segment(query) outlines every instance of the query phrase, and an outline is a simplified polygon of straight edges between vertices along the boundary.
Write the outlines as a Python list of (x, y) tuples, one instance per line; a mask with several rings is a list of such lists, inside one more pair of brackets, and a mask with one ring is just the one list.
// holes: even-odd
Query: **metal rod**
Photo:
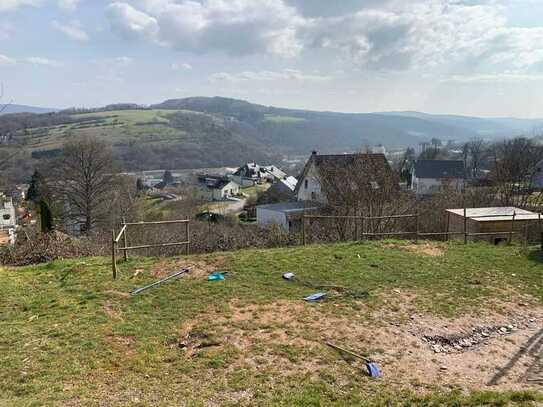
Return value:
[(117, 249), (121, 251), (130, 250), (145, 249), (147, 248), (162, 247), (177, 246), (189, 244), (191, 242), (184, 241), (186, 242), (177, 242), (167, 243), (155, 244), (147, 245), (135, 246), (129, 247), (119, 248)]
[(346, 349), (343, 348), (333, 344), (329, 342), (326, 342), (326, 346), (327, 345), (335, 349), (348, 354), (352, 356), (360, 359), (368, 363), (372, 362), (367, 358), (363, 356)]
[(136, 295), (143, 291), (148, 289), (162, 284), (163, 283), (189, 272), (191, 268), (185, 268), (180, 271), (173, 274), (155, 282), (146, 286), (133, 290), (131, 294)]

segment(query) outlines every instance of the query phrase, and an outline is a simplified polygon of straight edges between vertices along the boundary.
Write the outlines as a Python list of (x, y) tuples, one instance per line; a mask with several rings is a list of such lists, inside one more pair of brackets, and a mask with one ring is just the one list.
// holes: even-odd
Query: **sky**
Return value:
[(0, 78), (5, 102), (51, 107), (93, 107), (122, 102), (150, 104), (173, 98), (196, 96), (222, 96), (282, 107), (351, 112), (414, 110), (427, 112), (484, 116), (543, 117), (543, 0), (148, 0), (0, 0)]

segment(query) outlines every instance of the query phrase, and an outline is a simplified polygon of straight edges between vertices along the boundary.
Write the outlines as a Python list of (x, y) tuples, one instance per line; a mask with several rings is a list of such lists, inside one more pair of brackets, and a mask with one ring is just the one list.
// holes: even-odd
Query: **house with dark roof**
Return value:
[(534, 172), (531, 178), (531, 182), (533, 187), (539, 190), (543, 190), (543, 160), (542, 160), (537, 163), (535, 167)]
[(204, 175), (198, 175), (198, 184), (200, 188), (202, 198), (207, 200), (214, 201), (223, 200), (229, 197), (239, 195), (241, 186), (226, 176)]
[(462, 191), (466, 177), (464, 162), (460, 160), (417, 160), (412, 169), (411, 189), (415, 192), (417, 196), (428, 196), (445, 189), (450, 189), (458, 191)]
[[(306, 164), (301, 177), (295, 189), (297, 200), (317, 202), (326, 205), (336, 197), (330, 194), (352, 193), (357, 194), (370, 193), (386, 186), (394, 185), (394, 189), (399, 188), (396, 178), (384, 154), (351, 154), (321, 155), (314, 151)], [(363, 184), (368, 186), (360, 190)]]
[(287, 174), (283, 171), (274, 165), (262, 166), (253, 162), (251, 163), (247, 163), (236, 170), (232, 176), (232, 179), (237, 183), (243, 187), (252, 186), (258, 183), (268, 182), (272, 183), (287, 178)]

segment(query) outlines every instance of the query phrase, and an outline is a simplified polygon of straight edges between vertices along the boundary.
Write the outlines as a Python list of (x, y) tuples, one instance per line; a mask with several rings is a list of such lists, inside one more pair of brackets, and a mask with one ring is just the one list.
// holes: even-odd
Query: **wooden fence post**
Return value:
[(306, 232), (305, 221), (306, 219), (305, 214), (302, 214), (302, 243), (305, 247), (306, 243)]
[(446, 234), (446, 239), (447, 243), (449, 241), (450, 223), (450, 212), (447, 211), (447, 217)]
[(541, 249), (543, 252), (543, 233), (541, 217), (541, 213), (538, 213), (538, 226), (541, 242)]
[[(123, 237), (123, 241), (125, 249), (126, 248), (128, 247), (127, 232), (126, 220), (123, 216), (122, 223), (122, 227), (126, 227), (124, 230)], [(128, 260), (128, 250), (124, 250), (124, 261), (127, 262)]]
[(115, 238), (116, 240), (115, 231), (113, 228), (112, 233), (112, 265), (113, 279), (115, 279), (117, 278), (117, 274), (116, 255), (116, 245)]
[(512, 240), (514, 231), (514, 224), (516, 213), (516, 211), (514, 211), (512, 216), (510, 232), (509, 237), (509, 244), (512, 244)]
[(190, 231), (189, 220), (187, 217), (187, 222), (185, 223), (186, 227), (185, 226), (186, 238), (187, 243), (186, 246), (186, 255), (188, 256), (190, 253)]
[(415, 218), (416, 220), (416, 229), (415, 242), (418, 243), (420, 230), (418, 229), (420, 228), (419, 221), (419, 213), (418, 208), (417, 206), (417, 210)]
[(467, 210), (465, 201), (465, 197), (463, 197), (463, 205), (464, 223), (464, 244), (467, 244), (468, 240), (467, 223)]

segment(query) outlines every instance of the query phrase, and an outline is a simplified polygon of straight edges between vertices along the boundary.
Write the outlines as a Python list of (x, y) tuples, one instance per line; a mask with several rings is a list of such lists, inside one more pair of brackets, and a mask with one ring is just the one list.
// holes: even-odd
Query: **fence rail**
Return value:
[[(447, 211), (447, 230), (443, 232), (421, 232), (419, 229), (419, 214), (379, 216), (371, 217), (358, 215), (302, 215), (302, 244), (305, 245), (307, 236), (306, 225), (306, 220), (316, 220), (320, 219), (337, 220), (355, 220), (355, 234), (357, 240), (359, 235), (363, 238), (366, 237), (391, 236), (414, 236), (417, 241), (420, 237), (445, 236), (448, 241), (450, 236), (464, 236), (464, 243), (467, 244), (470, 237), (496, 236), (508, 236), (510, 244), (514, 235), (522, 235), (514, 229), (515, 221), (532, 221), (537, 222), (541, 245), (543, 251), (543, 230), (542, 215), (538, 213), (538, 219), (522, 219), (525, 215), (514, 213), (507, 215), (493, 215), (467, 216), (466, 208), (464, 208), (463, 227), (462, 231), (449, 231), (450, 219), (450, 213)], [(400, 219), (414, 219), (416, 220), (416, 231), (368, 232), (364, 231), (364, 226), (367, 225), (366, 221)], [(509, 231), (471, 232), (468, 231), (468, 220), (492, 217), (511, 218), (511, 225)], [(361, 221), (362, 232), (358, 234), (358, 227), (357, 220)], [(527, 243), (528, 239), (526, 226), (525, 235), (525, 242)]]
[[(117, 278), (118, 271), (117, 262), (117, 251), (123, 252), (124, 261), (128, 261), (128, 251), (161, 247), (185, 246), (187, 256), (190, 252), (190, 220), (188, 219), (179, 220), (140, 222), (127, 222), (123, 219), (119, 233), (116, 235), (114, 230), (112, 230), (112, 267), (113, 279)], [(185, 230), (186, 240), (177, 242), (166, 242), (133, 246), (129, 246), (128, 241), (128, 230), (129, 226), (165, 225), (169, 225), (170, 224), (185, 224)], [(122, 247), (118, 247), (122, 238)]]

